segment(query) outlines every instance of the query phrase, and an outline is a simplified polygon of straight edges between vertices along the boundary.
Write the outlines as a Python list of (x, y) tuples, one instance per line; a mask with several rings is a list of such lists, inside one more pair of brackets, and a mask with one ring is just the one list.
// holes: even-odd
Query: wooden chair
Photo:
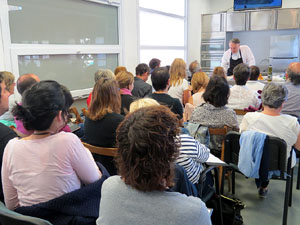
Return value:
[(242, 116), (246, 114), (248, 112), (241, 109), (234, 109), (234, 110), (236, 114), (237, 115), (241, 115)]
[[(212, 135), (219, 135), (224, 137), (223, 142), (222, 140), (221, 156), (221, 160), (225, 161), (224, 160), (224, 155), (225, 145), (224, 143), (225, 137), (228, 131), (228, 127), (226, 126), (222, 127), (224, 128), (209, 128), (209, 134)], [(219, 179), (220, 189), (221, 187), (222, 175), (223, 171), (223, 167), (219, 167)], [(228, 182), (229, 184), (230, 186), (230, 182)]]
[[(282, 180), (286, 182), (283, 212), (283, 217), (282, 224), (287, 225), (288, 206), (292, 206), (292, 197), (293, 175), (293, 170), (291, 167), (291, 155), (289, 158), (287, 163), (286, 160), (286, 153), (287, 149), (285, 141), (279, 138), (269, 136), (269, 139), (267, 143), (267, 148), (273, 153), (269, 155), (269, 171), (280, 170), (280, 177), (271, 177), (274, 179)], [(225, 169), (232, 169), (232, 192), (234, 195), (235, 189), (235, 181), (234, 177), (236, 172), (240, 172), (237, 166), (238, 162), (240, 147), (239, 142), (240, 134), (237, 132), (231, 131), (226, 135), (225, 142), (225, 157), (224, 161), (231, 166)]]
[(97, 154), (99, 155), (115, 157), (117, 154), (117, 148), (110, 148), (94, 146), (84, 142), (82, 142), (85, 147), (89, 149), (91, 153)]
[(82, 121), (80, 114), (79, 115), (78, 111), (76, 107), (72, 107), (69, 109), (69, 113), (73, 113), (74, 114), (76, 119), (75, 122), (76, 124), (83, 123), (83, 119)]
[(84, 116), (86, 117), (87, 115), (87, 109), (86, 108), (82, 108), (81, 110)]

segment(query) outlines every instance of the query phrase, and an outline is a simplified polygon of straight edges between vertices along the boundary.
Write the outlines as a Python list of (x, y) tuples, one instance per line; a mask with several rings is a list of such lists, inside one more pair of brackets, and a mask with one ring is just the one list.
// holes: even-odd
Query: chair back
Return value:
[[(266, 142), (267, 148), (270, 152), (269, 157), (269, 171), (278, 170), (280, 171), (280, 178), (284, 179), (284, 173), (287, 169), (286, 164), (286, 156), (287, 146), (285, 141), (284, 140), (277, 137), (268, 136), (268, 140)], [(240, 135), (239, 133), (234, 131), (229, 131), (231, 132), (228, 132), (225, 138), (225, 142), (224, 159), (225, 162), (231, 165), (237, 165), (238, 163), (240, 149), (239, 138), (240, 140)]]
[(110, 148), (94, 146), (84, 142), (82, 142), (83, 145), (91, 151), (89, 152), (100, 155), (107, 156), (115, 157), (117, 154), (117, 148)]
[(45, 220), (39, 218), (28, 216), (23, 215), (10, 210), (6, 208), (4, 204), (1, 201), (0, 204), (0, 224), (3, 225), (52, 225), (51, 223)]
[(234, 110), (237, 116), (238, 115), (242, 115), (242, 116), (246, 114), (248, 112), (241, 109), (234, 109)]
[(78, 111), (76, 107), (72, 107), (70, 108), (69, 109), (69, 113), (73, 113), (74, 114), (76, 119), (75, 122), (76, 124), (83, 123), (83, 119), (82, 121), (80, 114), (79, 115)]

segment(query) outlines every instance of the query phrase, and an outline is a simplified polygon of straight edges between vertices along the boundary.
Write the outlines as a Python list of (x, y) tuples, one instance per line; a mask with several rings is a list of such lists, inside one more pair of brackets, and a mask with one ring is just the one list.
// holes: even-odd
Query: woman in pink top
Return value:
[(67, 118), (67, 111), (73, 101), (70, 92), (55, 81), (42, 81), (33, 86), (25, 92), (22, 98), (22, 105), (16, 105), (13, 111), (14, 116), (18, 119), (23, 121), (24, 127), (28, 130), (34, 130), (30, 136), (20, 139), (16, 138), (11, 140), (7, 145), (4, 151), (2, 170), (2, 178), (4, 197), (6, 206), (10, 209), (14, 209), (20, 206), (29, 206), (54, 199), (64, 194), (78, 189), (84, 184), (92, 183), (100, 179), (102, 175), (95, 163), (90, 152), (84, 147), (79, 139), (73, 133), (58, 132), (65, 126)]

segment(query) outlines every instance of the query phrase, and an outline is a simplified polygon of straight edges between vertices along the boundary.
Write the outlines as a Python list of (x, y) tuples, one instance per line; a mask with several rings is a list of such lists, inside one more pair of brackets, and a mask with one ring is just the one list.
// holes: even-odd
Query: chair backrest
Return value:
[(237, 116), (238, 115), (244, 115), (248, 112), (241, 109), (234, 109), (234, 110)]
[(92, 153), (100, 155), (108, 156), (112, 156), (113, 157), (117, 155), (117, 148), (110, 148), (94, 146), (84, 142), (82, 142), (85, 147), (89, 149)]
[[(267, 147), (270, 153), (269, 156), (269, 171), (278, 170), (280, 171), (280, 177), (284, 179), (284, 173), (286, 170), (286, 156), (287, 146), (285, 141), (284, 140), (277, 137), (268, 136), (268, 140), (266, 141)], [(224, 161), (229, 164), (232, 164), (237, 165), (239, 156), (240, 146), (239, 142), (240, 136), (239, 132), (231, 131), (229, 132), (228, 132), (225, 138), (225, 142)]]
[(222, 128), (209, 128), (209, 131), (210, 135), (220, 135), (225, 137), (226, 133), (227, 135), (228, 128), (229, 127), (225, 126)]
[(81, 110), (84, 116), (86, 117), (87, 115), (87, 109), (86, 108), (82, 108)]
[(1, 201), (0, 204), (0, 224), (3, 225), (52, 225), (51, 223), (47, 221), (42, 219), (29, 216), (27, 216), (17, 213), (6, 208), (4, 204)]

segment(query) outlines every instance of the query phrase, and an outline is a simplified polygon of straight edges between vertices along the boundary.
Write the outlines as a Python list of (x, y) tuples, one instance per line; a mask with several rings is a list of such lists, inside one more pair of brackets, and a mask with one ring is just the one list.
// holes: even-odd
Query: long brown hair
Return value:
[(111, 112), (120, 113), (121, 103), (119, 89), (117, 81), (105, 78), (102, 78), (95, 84), (92, 95), (93, 96), (90, 107), (89, 107), (87, 115), (91, 120), (98, 120), (100, 119), (108, 113), (113, 113)]

